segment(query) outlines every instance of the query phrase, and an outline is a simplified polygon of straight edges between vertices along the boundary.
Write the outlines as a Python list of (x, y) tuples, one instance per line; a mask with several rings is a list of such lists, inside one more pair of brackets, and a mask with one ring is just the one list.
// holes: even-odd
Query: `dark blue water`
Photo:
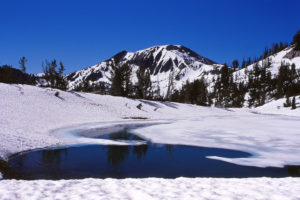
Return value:
[[(168, 145), (148, 143), (143, 145), (115, 146), (117, 145), (93, 145), (67, 148), (63, 149), (48, 149), (29, 152), (12, 157), (9, 162), (10, 165), (15, 172), (20, 174), (27, 179), (72, 179), (93, 177), (96, 178), (126, 178), (131, 177), (135, 178), (156, 177), (168, 178), (185, 177), (260, 177), (264, 176), (269, 177), (276, 177), (299, 176), (299, 168), (268, 168), (248, 167), (236, 165), (206, 158), (206, 156), (219, 156), (232, 158), (247, 157), (251, 155), (247, 153), (238, 151), (214, 148), (205, 148), (177, 145)], [(100, 137), (115, 140), (134, 140), (143, 141), (144, 139), (136, 135), (131, 134), (125, 131), (104, 135)]]

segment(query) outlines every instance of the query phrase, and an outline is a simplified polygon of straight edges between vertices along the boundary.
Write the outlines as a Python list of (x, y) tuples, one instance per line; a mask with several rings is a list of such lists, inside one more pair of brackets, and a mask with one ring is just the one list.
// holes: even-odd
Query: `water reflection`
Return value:
[(165, 146), (166, 150), (166, 151), (170, 157), (172, 154), (173, 153), (174, 153), (175, 148), (174, 150), (173, 145), (166, 144)]
[[(207, 159), (206, 156), (218, 156), (234, 158), (247, 157), (251, 155), (243, 152), (225, 149), (191, 147), (192, 146), (169, 145), (148, 143), (141, 145), (128, 145), (124, 146), (108, 145), (95, 145), (76, 147), (72, 147), (64, 149), (52, 149), (35, 151), (22, 154), (11, 158), (9, 162), (12, 169), (16, 172), (23, 175), (29, 179), (68, 179), (93, 177), (98, 178), (122, 178), (133, 177), (138, 178), (151, 177), (174, 178), (183, 176), (188, 177), (263, 177), (261, 176), (273, 177), (300, 176), (300, 166), (288, 166), (284, 168), (264, 168), (241, 166), (228, 163), (216, 160)], [(116, 140), (137, 140), (141, 137), (126, 132), (122, 133), (116, 133), (104, 136)]]
[(67, 159), (68, 155), (68, 151), (66, 147), (65, 149), (46, 150), (42, 150), (41, 152), (42, 162), (48, 165), (51, 165), (60, 166), (61, 160), (63, 159)]
[(107, 149), (107, 159), (108, 163), (110, 163), (114, 166), (121, 164), (129, 155), (130, 146), (108, 146)]
[(148, 149), (148, 145), (146, 144), (144, 145), (138, 145), (133, 147), (133, 153), (136, 157), (136, 158), (140, 160), (144, 155), (145, 157)]
[(290, 176), (296, 177), (300, 177), (300, 166), (286, 166), (286, 167), (288, 171)]

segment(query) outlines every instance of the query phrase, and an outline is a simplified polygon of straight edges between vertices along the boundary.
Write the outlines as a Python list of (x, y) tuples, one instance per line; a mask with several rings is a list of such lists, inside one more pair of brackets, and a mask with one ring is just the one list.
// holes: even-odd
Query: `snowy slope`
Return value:
[[(291, 46), (275, 54), (270, 56), (265, 59), (258, 62), (258, 67), (262, 67), (264, 62), (267, 62), (268, 58), (271, 63), (271, 66), (266, 70), (269, 71), (270, 71), (273, 77), (277, 75), (282, 62), (287, 64), (292, 65), (293, 63), (296, 65), (296, 69), (300, 70), (300, 57), (294, 57), (291, 59), (287, 58), (287, 56), (288, 54), (293, 52), (293, 47)], [(236, 72), (234, 72), (233, 77), (237, 78), (234, 80), (237, 82), (248, 82), (248, 81), (246, 73), (253, 70), (255, 63), (252, 64), (243, 69), (241, 69)]]
[(94, 179), (72, 180), (48, 181), (43, 180), (35, 181), (28, 181), (6, 180), (0, 181), (0, 199), (7, 200), (48, 200), (52, 199), (59, 200), (113, 200), (151, 200), (155, 199), (160, 200), (211, 200), (215, 199), (234, 200), (265, 200), (269, 199), (276, 200), (296, 200), (300, 199), (300, 178), (283, 178), (279, 179), (265, 178), (231, 179), (201, 178), (185, 178), (169, 179), (149, 178), (147, 179)]
[(169, 75), (173, 71), (175, 82), (175, 89), (180, 89), (183, 83), (185, 83), (187, 80), (192, 81), (203, 77), (209, 82), (211, 82), (213, 77), (218, 71), (222, 65), (217, 64), (210, 60), (199, 55), (188, 48), (178, 45), (165, 45), (163, 46), (156, 46), (135, 52), (129, 52), (123, 51), (109, 59), (98, 64), (71, 74), (67, 75), (70, 89), (74, 89), (75, 86), (81, 83), (84, 79), (89, 80), (90, 84), (102, 82), (110, 84), (110, 80), (112, 68), (111, 66), (120, 63), (122, 64), (127, 63), (132, 67), (133, 71), (132, 78), (133, 82), (137, 82), (136, 74), (136, 70), (141, 67), (145, 67), (150, 69), (153, 88), (155, 89), (159, 86), (161, 91), (161, 95), (165, 96), (167, 91)]
[(292, 110), (291, 107), (284, 107), (283, 104), (286, 103), (286, 98), (282, 98), (277, 100), (270, 101), (270, 102), (256, 108), (255, 109), (256, 112), (266, 114), (275, 114), (286, 115), (295, 116), (299, 116), (299, 114), (298, 110), (300, 110), (300, 96), (295, 96), (296, 104), (296, 110)]

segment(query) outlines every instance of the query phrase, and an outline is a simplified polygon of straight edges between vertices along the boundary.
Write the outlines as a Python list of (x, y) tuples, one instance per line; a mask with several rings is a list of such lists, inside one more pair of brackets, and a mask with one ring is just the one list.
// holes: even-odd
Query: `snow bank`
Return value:
[(0, 182), (0, 199), (11, 200), (15, 200), (24, 199), (28, 200), (51, 199), (61, 200), (70, 199), (75, 200), (79, 199), (92, 200), (96, 200), (106, 199), (113, 200), (117, 199), (132, 200), (139, 200), (143, 199), (147, 200), (158, 199), (162, 200), (167, 199), (177, 200), (188, 199), (186, 200), (198, 199), (250, 199), (254, 200), (259, 199), (274, 199), (272, 200), (300, 199), (300, 179), (292, 178), (273, 179), (269, 178), (229, 179), (195, 178), (160, 179), (155, 178), (150, 178), (146, 179), (124, 179), (120, 180), (114, 179), (94, 179), (72, 180), (50, 181), (22, 181), (12, 180), (8, 181), (4, 180)]
[[(257, 113), (268, 114), (277, 114), (295, 116), (300, 116), (300, 96), (296, 96), (295, 98), (296, 102), (296, 106), (297, 108), (293, 110), (291, 110), (291, 107), (284, 107), (283, 104), (286, 103), (286, 98), (282, 98), (277, 100), (274, 100), (261, 106), (256, 108), (255, 111), (259, 112)], [(292, 101), (292, 98), (290, 98), (290, 101)]]

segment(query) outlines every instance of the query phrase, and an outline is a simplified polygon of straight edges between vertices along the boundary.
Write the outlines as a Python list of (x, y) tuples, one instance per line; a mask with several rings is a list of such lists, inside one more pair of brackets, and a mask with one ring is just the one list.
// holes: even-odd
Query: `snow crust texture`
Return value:
[(0, 181), (0, 200), (18, 200), (22, 199), (27, 200), (63, 200), (67, 199), (78, 200), (118, 200), (122, 199), (127, 200), (151, 200), (155, 199), (166, 200), (196, 200), (219, 199), (260, 200), (264, 199), (281, 200), (300, 200), (300, 179), (292, 178), (273, 179), (269, 178), (229, 179), (197, 178), (192, 179), (188, 178), (167, 179), (150, 178), (146, 179), (124, 179), (120, 180), (114, 179), (106, 179), (102, 180), (98, 179), (69, 180), (53, 181), (19, 181), (15, 180), (5, 181), (7, 180)]

